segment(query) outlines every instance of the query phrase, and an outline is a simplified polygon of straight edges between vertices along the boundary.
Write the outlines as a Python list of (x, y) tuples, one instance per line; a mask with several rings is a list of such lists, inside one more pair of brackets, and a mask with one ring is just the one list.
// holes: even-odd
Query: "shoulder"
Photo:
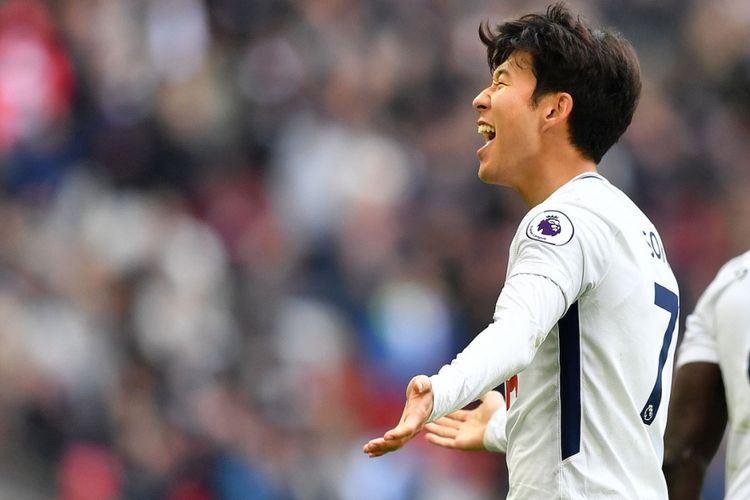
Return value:
[(715, 294), (719, 294), (729, 286), (736, 283), (748, 282), (747, 275), (750, 270), (750, 251), (745, 253), (731, 259), (721, 267), (716, 276), (707, 289), (707, 292), (713, 291)]
[(574, 193), (565, 193), (569, 196), (556, 196), (531, 209), (518, 228), (518, 237), (555, 246), (563, 246), (572, 243), (584, 243), (590, 240), (605, 238), (612, 232), (612, 227), (608, 222), (608, 218), (602, 214), (597, 205), (589, 200), (575, 196), (570, 196)]
[(739, 271), (746, 270), (750, 269), (750, 249), (744, 253), (728, 261), (727, 265), (732, 265), (735, 271)]
[(727, 303), (726, 305), (735, 306), (743, 310), (747, 310), (746, 303), (747, 290), (750, 290), (750, 278), (747, 277), (750, 270), (750, 251), (730, 260), (721, 268), (713, 282), (709, 286), (706, 291), (707, 295), (713, 295), (714, 299), (717, 303), (721, 301)]
[(532, 240), (556, 246), (561, 246), (570, 242), (573, 238), (575, 234), (575, 225), (573, 220), (578, 218), (574, 215), (572, 220), (570, 207), (563, 204), (551, 204), (546, 206), (541, 205), (532, 209), (519, 227), (520, 236)]
[(750, 280), (747, 276), (750, 269), (750, 251), (744, 254), (731, 259), (723, 265), (709, 285), (705, 289), (698, 300), (693, 315), (709, 315), (723, 297), (731, 290), (739, 287), (736, 285), (750, 286)]

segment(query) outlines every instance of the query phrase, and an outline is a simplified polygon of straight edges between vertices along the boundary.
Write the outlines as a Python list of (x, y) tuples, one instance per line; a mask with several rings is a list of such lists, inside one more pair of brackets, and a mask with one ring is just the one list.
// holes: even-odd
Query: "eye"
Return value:
[(505, 70), (498, 68), (493, 72), (492, 77), (492, 85), (496, 87), (506, 85), (504, 81), (500, 80), (505, 76)]

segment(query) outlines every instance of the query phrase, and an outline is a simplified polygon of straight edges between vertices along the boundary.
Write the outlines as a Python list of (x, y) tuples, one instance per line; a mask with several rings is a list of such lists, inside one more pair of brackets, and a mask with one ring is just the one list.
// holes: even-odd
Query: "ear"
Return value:
[(568, 92), (554, 92), (546, 95), (542, 99), (543, 117), (542, 130), (546, 130), (567, 122), (569, 116), (573, 108), (573, 98)]

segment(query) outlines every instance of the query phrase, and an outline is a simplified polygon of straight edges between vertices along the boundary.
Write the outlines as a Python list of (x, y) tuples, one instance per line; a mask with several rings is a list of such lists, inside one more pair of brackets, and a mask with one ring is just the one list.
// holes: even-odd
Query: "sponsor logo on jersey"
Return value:
[(533, 217), (527, 228), (526, 233), (529, 238), (554, 245), (563, 245), (569, 242), (572, 238), (574, 233), (574, 229), (571, 221), (565, 214), (559, 211), (551, 210), (546, 210)]
[(504, 393), (506, 405), (506, 411), (510, 409), (512, 403), (518, 396), (518, 375), (516, 374), (505, 382), (504, 387)]

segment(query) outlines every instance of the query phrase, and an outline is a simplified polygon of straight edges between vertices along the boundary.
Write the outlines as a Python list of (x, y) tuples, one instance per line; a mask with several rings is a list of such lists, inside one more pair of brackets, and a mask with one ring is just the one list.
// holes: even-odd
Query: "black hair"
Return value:
[(487, 60), (492, 72), (515, 51), (527, 51), (532, 57), (532, 69), (537, 81), (532, 100), (536, 104), (540, 96), (552, 92), (567, 92), (573, 97), (573, 107), (569, 119), (571, 142), (582, 154), (598, 163), (609, 148), (620, 138), (631, 122), (641, 92), (640, 69), (637, 57), (631, 44), (617, 32), (605, 29), (593, 30), (579, 17), (574, 18), (564, 4), (556, 3), (548, 7), (545, 14), (531, 14), (497, 25), (493, 31), (486, 22), (479, 26), (479, 37), (487, 47)]

